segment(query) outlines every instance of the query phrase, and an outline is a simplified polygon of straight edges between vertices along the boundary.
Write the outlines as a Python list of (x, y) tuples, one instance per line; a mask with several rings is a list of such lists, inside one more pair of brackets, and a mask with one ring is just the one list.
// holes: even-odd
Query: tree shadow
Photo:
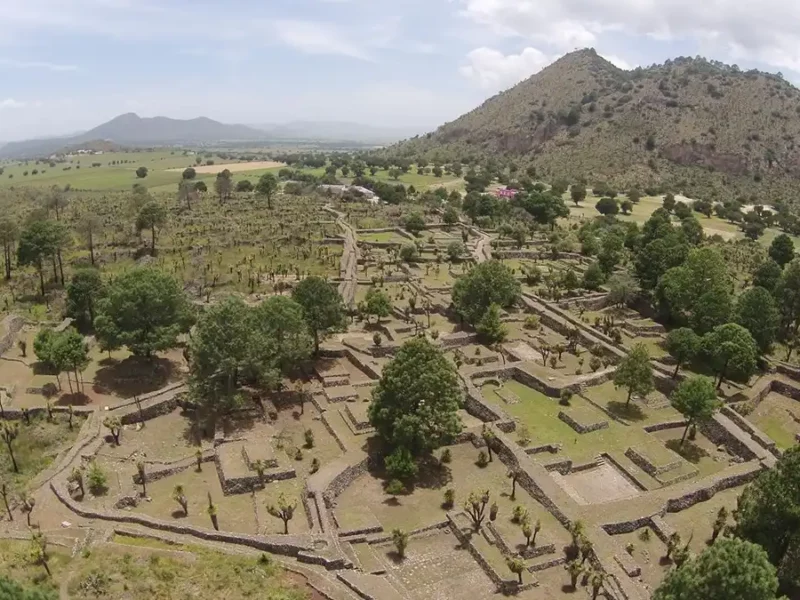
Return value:
[(91, 403), (91, 399), (83, 392), (76, 392), (71, 394), (63, 394), (54, 404), (58, 406), (66, 406), (70, 405), (77, 406), (85, 406)]
[(570, 584), (565, 584), (561, 586), (561, 589), (562, 593), (568, 594), (572, 594), (577, 593), (578, 589), (577, 582), (575, 587)]
[(37, 361), (30, 364), (30, 367), (34, 375), (45, 375), (54, 376), (58, 373), (49, 364), (40, 361)]
[(171, 516), (175, 519), (185, 519), (188, 515), (181, 509), (177, 509), (173, 511), (172, 510)]
[(240, 412), (227, 415), (220, 418), (219, 423), (226, 437), (236, 433), (252, 430), (259, 420), (251, 412)]
[(617, 417), (632, 421), (640, 421), (646, 419), (646, 415), (640, 406), (632, 402), (626, 405), (626, 402), (614, 401), (610, 401), (607, 405), (607, 410), (613, 415)]
[(666, 442), (666, 447), (679, 455), (688, 461), (694, 464), (698, 463), (704, 458), (709, 456), (709, 453), (704, 449), (695, 443), (689, 440), (685, 440), (682, 446), (679, 439), (673, 439)]
[(667, 558), (666, 556), (661, 556), (659, 559), (659, 565), (661, 566), (665, 566), (673, 564), (673, 562), (671, 558)]
[(418, 466), (419, 469), (418, 474), (413, 486), (425, 489), (441, 489), (450, 483), (453, 479), (451, 469), (434, 457), (429, 456), (421, 460)]
[(113, 363), (99, 369), (96, 373), (93, 388), (96, 393), (105, 393), (109, 392), (122, 397), (146, 394), (162, 388), (178, 377), (174, 364), (166, 358), (156, 357), (150, 359), (132, 356), (122, 361), (114, 361), (114, 359), (103, 361)]
[(399, 554), (396, 550), (391, 550), (386, 553), (386, 557), (393, 562), (393, 564), (397, 565), (401, 564), (404, 560)]

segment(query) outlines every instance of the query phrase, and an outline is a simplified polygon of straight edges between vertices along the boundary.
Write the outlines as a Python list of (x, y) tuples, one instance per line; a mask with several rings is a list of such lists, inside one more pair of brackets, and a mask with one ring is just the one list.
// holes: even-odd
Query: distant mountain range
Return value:
[(133, 113), (126, 113), (88, 131), (75, 135), (10, 142), (0, 147), (0, 158), (34, 158), (52, 154), (68, 148), (75, 149), (90, 142), (105, 141), (126, 147), (142, 147), (184, 144), (209, 144), (223, 142), (268, 142), (272, 140), (290, 140), (356, 142), (380, 144), (393, 142), (408, 136), (410, 132), (397, 129), (375, 127), (353, 123), (335, 122), (313, 122), (299, 121), (281, 125), (275, 124), (250, 126), (234, 124), (224, 124), (205, 117), (186, 120), (173, 119), (164, 117), (143, 118)]

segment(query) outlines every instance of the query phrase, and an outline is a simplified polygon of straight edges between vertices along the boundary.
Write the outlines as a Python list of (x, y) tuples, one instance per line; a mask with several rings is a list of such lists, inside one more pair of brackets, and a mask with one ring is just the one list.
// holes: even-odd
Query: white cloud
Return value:
[(284, 43), (302, 52), (309, 54), (327, 54), (340, 55), (365, 60), (369, 60), (367, 53), (360, 47), (351, 41), (334, 26), (324, 23), (299, 20), (280, 20), (275, 23), (275, 29), (278, 39)]
[(23, 108), (26, 106), (26, 102), (17, 101), (12, 98), (6, 98), (0, 102), (0, 110), (4, 109), (8, 109)]
[(460, 73), (477, 84), (482, 88), (493, 91), (498, 91), (510, 87), (536, 73), (553, 61), (555, 57), (547, 55), (538, 49), (530, 47), (525, 48), (520, 54), (505, 55), (497, 50), (485, 47), (472, 50), (467, 56), (468, 63), (460, 68)]
[(4, 58), (0, 58), (0, 68), (27, 69), (40, 69), (59, 72), (70, 71), (74, 71), (78, 70), (78, 67), (74, 65), (50, 63), (51, 62), (31, 61), (22, 61)]
[(759, 2), (747, 2), (740, 0), (664, 0), (656, 2), (652, 0), (457, 0), (462, 7), (461, 16), (497, 36), (525, 38), (538, 41), (566, 51), (576, 47), (594, 44), (603, 33), (621, 33), (632, 37), (647, 36), (655, 39), (697, 43), (705, 52), (729, 59), (750, 59), (774, 66), (800, 70), (800, 3), (781, 0), (763, 0)]

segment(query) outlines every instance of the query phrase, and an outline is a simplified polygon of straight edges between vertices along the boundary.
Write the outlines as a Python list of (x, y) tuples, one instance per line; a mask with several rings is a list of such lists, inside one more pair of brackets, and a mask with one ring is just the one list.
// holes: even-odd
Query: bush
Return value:
[(530, 315), (525, 319), (524, 326), (525, 329), (538, 330), (540, 327), (540, 317), (537, 315)]
[(443, 505), (447, 508), (454, 506), (455, 498), (455, 492), (453, 488), (448, 488), (444, 493), (444, 501)]
[(92, 462), (87, 474), (86, 478), (89, 490), (96, 496), (103, 495), (108, 490), (107, 481), (107, 477), (105, 473), (102, 469), (96, 462)]
[(449, 448), (445, 448), (442, 452), (440, 460), (440, 462), (444, 464), (448, 464), (451, 462), (452, 458), (451, 452)]
[(567, 388), (563, 388), (560, 394), (559, 404), (563, 406), (570, 406), (570, 403), (573, 396), (573, 392)]
[(476, 463), (478, 467), (483, 468), (487, 466), (489, 462), (487, 453), (483, 450), (481, 450), (478, 455)]
[(417, 475), (418, 469), (417, 465), (409, 451), (404, 448), (398, 448), (385, 458), (385, 464), (387, 473), (390, 479), (395, 479), (405, 481), (412, 479)]
[(399, 480), (393, 478), (386, 486), (386, 492), (391, 495), (394, 496), (402, 494), (405, 492), (405, 487), (403, 483)]

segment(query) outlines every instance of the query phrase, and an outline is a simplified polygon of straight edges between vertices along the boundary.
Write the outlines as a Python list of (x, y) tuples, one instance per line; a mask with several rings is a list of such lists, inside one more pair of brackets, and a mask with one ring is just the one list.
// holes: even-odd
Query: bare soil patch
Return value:
[[(238, 172), (275, 168), (285, 166), (284, 163), (273, 161), (253, 161), (255, 162), (224, 164), (205, 165), (193, 167), (198, 174), (216, 174), (227, 168), (231, 173)], [(169, 172), (183, 172), (186, 168), (174, 168), (166, 170)]]

